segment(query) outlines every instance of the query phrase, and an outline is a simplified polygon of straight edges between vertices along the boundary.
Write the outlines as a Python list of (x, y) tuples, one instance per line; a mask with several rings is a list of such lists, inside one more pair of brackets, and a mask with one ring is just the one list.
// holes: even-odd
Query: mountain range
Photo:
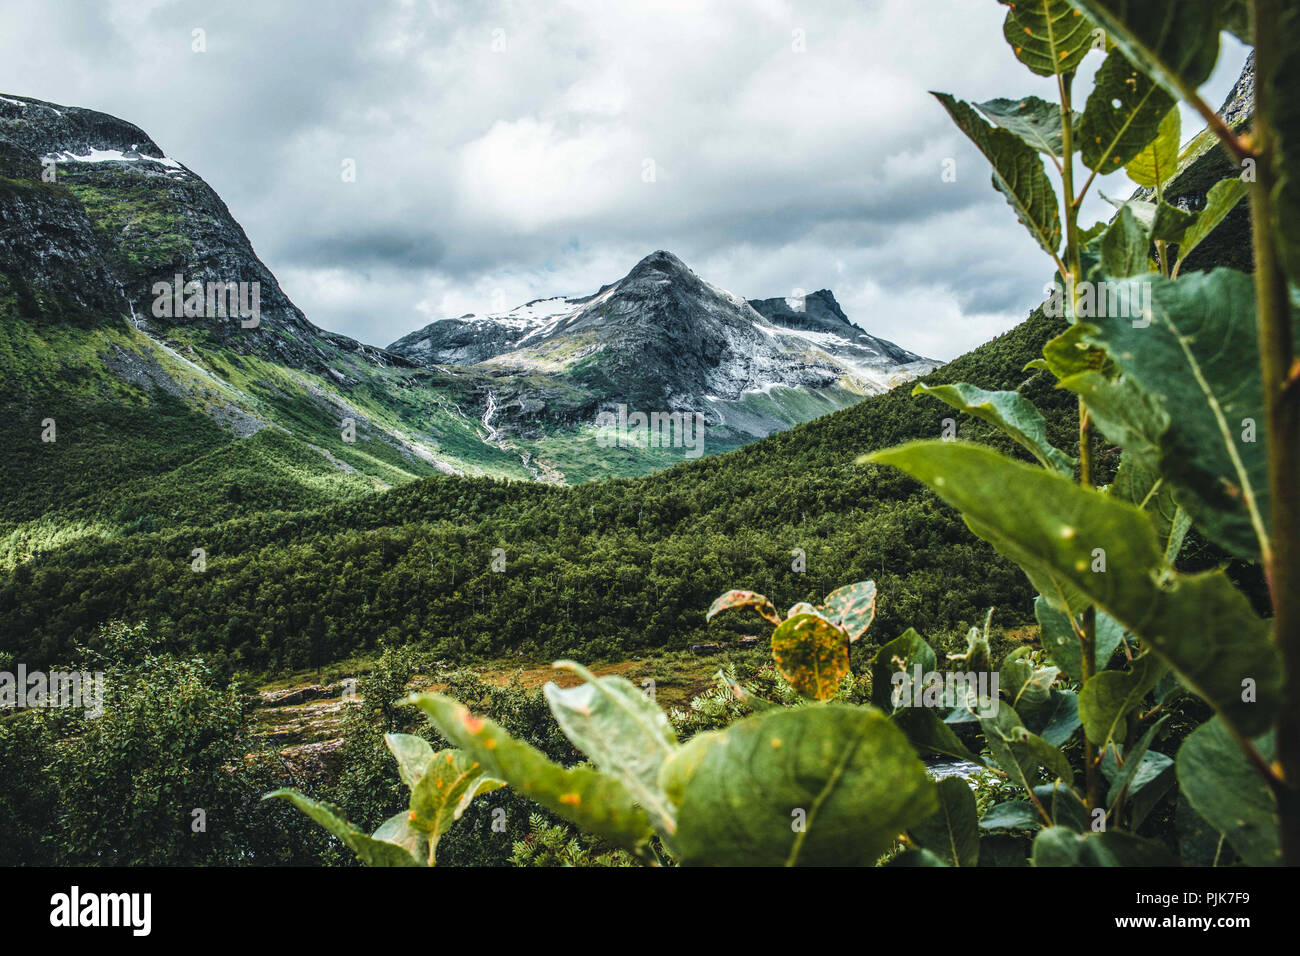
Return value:
[[(197, 174), (166, 154), (141, 128), (102, 113), (16, 96), (0, 96), (0, 310), (4, 318), (0, 404), (18, 407), (15, 430), (28, 437), (46, 418), (86, 423), (62, 435), (88, 455), (96, 442), (124, 454), (164, 419), (199, 445), (179, 460), (193, 471), (212, 455), (256, 467), (273, 503), (312, 503), (372, 492), (432, 473), (483, 475), (564, 483), (653, 471), (681, 459), (682, 448), (598, 440), (600, 416), (619, 409), (703, 416), (705, 453), (720, 452), (851, 404), (936, 364), (868, 334), (848, 321), (828, 290), (797, 300), (745, 300), (703, 281), (670, 252), (656, 252), (639, 261), (626, 276), (585, 297), (536, 300), (502, 315), (442, 320), (380, 348), (318, 328), (289, 300), (219, 196)], [(159, 476), (169, 465), (142, 452), (128, 471)], [(79, 475), (53, 476), (73, 499)], [(128, 486), (114, 500), (125, 508), (135, 492)], [(257, 316), (238, 315), (240, 301)], [(154, 411), (152, 425), (135, 420)]]

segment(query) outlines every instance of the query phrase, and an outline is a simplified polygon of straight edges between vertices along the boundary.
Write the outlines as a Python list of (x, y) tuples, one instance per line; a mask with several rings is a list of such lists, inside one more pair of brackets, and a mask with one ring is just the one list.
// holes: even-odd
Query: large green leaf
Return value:
[(1174, 107), (1174, 99), (1134, 66), (1118, 51), (1112, 51), (1098, 71), (1081, 119), (1078, 132), (1083, 162), (1089, 168), (1105, 174), (1119, 170), (1136, 157), (1157, 136), (1162, 118)]
[[(293, 789), (280, 789), (266, 795), (265, 799), (279, 798), (287, 800), (343, 842), (365, 864), (371, 866), (419, 866), (424, 864), (423, 855), (406, 834), (398, 833), (391, 819), (379, 832), (392, 839), (402, 840), (401, 844), (370, 836), (348, 823), (341, 809), (333, 805), (315, 800)], [(398, 816), (406, 816), (405, 812)]]
[(920, 847), (933, 853), (949, 866), (978, 866), (979, 848), (979, 821), (975, 797), (967, 783), (961, 777), (946, 777), (938, 782), (937, 791), (939, 809), (931, 816), (909, 828), (909, 835)]
[(1178, 0), (1174, 2), (1154, 2), (1150, 0), (1067, 0), (1075, 7), (1094, 20), (1133, 63), (1152, 76), (1172, 95), (1181, 95), (1184, 90), (1194, 90), (1210, 77), (1218, 57), (1220, 30), (1224, 27), (1223, 0)]
[(1042, 248), (1054, 256), (1061, 242), (1061, 222), (1057, 196), (1037, 151), (1010, 131), (988, 125), (970, 105), (947, 94), (935, 92), (936, 98), (942, 103), (958, 126), (993, 165), (993, 185), (1003, 194), (1020, 219)]
[(895, 837), (933, 813), (938, 807), (936, 787), (902, 733), (877, 709), (830, 704), (772, 710), (744, 719), (720, 731), (698, 735), (665, 763), (660, 777), (664, 791), (677, 802), (677, 846), (682, 864), (763, 866), (778, 865), (872, 865)]
[(1246, 185), (1239, 177), (1233, 176), (1215, 183), (1208, 192), (1205, 206), (1199, 213), (1194, 221), (1185, 231), (1179, 245), (1179, 261), (1173, 272), (1176, 278), (1182, 264), (1195, 248), (1201, 244), (1236, 206), (1246, 194)]
[(772, 656), (778, 670), (801, 695), (817, 700), (827, 700), (835, 695), (841, 682), (850, 670), (848, 637), (844, 630), (832, 624), (820, 615), (813, 613), (798, 613), (784, 622), (772, 633)]
[(461, 816), (476, 796), (501, 788), (505, 782), (487, 776), (480, 764), (462, 751), (449, 749), (434, 754), (423, 775), (412, 788), (408, 824), (411, 829), (421, 832), (427, 842), (428, 863), (435, 864), (436, 847), (441, 837)]
[(1177, 170), (1181, 141), (1181, 121), (1179, 109), (1175, 106), (1170, 109), (1159, 123), (1157, 135), (1124, 167), (1130, 178), (1140, 186), (1158, 190)]
[[(1185, 683), (1248, 734), (1262, 733), (1270, 724), (1280, 702), (1280, 663), (1266, 626), (1222, 571), (1188, 575), (1166, 572), (1154, 528), (1145, 514), (1134, 507), (1042, 469), (1012, 461), (984, 447), (964, 442), (924, 441), (872, 453), (865, 460), (896, 466), (924, 483), (963, 514), (973, 531), (1022, 567), (1056, 575), (1080, 591), (1179, 671)], [(1095, 550), (1105, 551), (1109, 569), (1102, 574), (1092, 571)], [(1258, 696), (1255, 702), (1242, 700), (1245, 679), (1254, 680)]]
[(1004, 24), (1004, 35), (1018, 59), (1037, 75), (1047, 76), (1074, 72), (1094, 43), (1094, 24), (1063, 0), (998, 0), (1009, 8)]
[[(1018, 99), (998, 98), (973, 105), (994, 124), (1013, 133), (1039, 152), (1059, 158), (1063, 157), (1063, 127), (1061, 111), (1058, 105), (1035, 96), (1028, 96)], [(1077, 138), (1072, 145), (1073, 150), (1080, 149)], [(1076, 127), (1081, 114), (1075, 113)]]
[[(1282, 859), (1279, 837), (1279, 817), (1277, 804), (1270, 789), (1247, 759), (1223, 722), (1216, 717), (1199, 727), (1187, 737), (1177, 754), (1176, 771), (1181, 791), (1197, 814), (1225, 836), (1245, 863), (1254, 866), (1281, 865)], [(1255, 740), (1255, 746), (1266, 761), (1273, 760), (1272, 734)]]
[(1073, 475), (1076, 461), (1053, 446), (1047, 438), (1045, 420), (1033, 403), (1018, 392), (1010, 391), (990, 391), (963, 382), (954, 384), (930, 386), (919, 384), (914, 387), (913, 395), (925, 394), (935, 397), (955, 408), (993, 425), (1026, 449), (1044, 466), (1065, 475)]
[[(1158, 439), (1157, 471), (1174, 486), (1176, 498), (1205, 533), (1238, 556), (1257, 560), (1261, 542), (1267, 539), (1268, 503), (1265, 416), (1259, 373), (1252, 277), (1227, 268), (1207, 273), (1194, 273), (1175, 282), (1154, 275), (1118, 280), (1131, 302), (1149, 302), (1149, 324), (1119, 319), (1091, 321), (1086, 337), (1106, 349), (1129, 384), (1141, 390), (1150, 404), (1160, 409), (1167, 426)], [(1127, 449), (1125, 435), (1107, 435)], [(1254, 441), (1242, 440), (1253, 432)]]
[(1085, 683), (1080, 691), (1078, 704), (1080, 717), (1087, 737), (1094, 744), (1104, 747), (1114, 740), (1121, 740), (1125, 737), (1126, 719), (1130, 712), (1141, 705), (1145, 697), (1155, 686), (1166, 666), (1153, 655), (1147, 654), (1136, 658), (1128, 670), (1106, 670), (1096, 674)]
[(444, 695), (425, 693), (410, 698), (430, 719), (442, 735), (482, 765), (485, 772), (586, 831), (642, 855), (651, 834), (649, 817), (618, 779), (584, 766), (565, 768), (547, 759), (538, 749), (513, 738), (493, 721), (472, 715), (464, 705)]
[(667, 717), (657, 704), (627, 679), (617, 676), (597, 677), (576, 662), (560, 661), (555, 665), (580, 675), (586, 683), (566, 689), (549, 682), (544, 688), (544, 695), (562, 731), (576, 747), (589, 757), (598, 769), (619, 779), (638, 803), (645, 808), (661, 833), (672, 834), (674, 827), (673, 813), (667, 799), (659, 788), (658, 778), (660, 767), (676, 748), (676, 734)]

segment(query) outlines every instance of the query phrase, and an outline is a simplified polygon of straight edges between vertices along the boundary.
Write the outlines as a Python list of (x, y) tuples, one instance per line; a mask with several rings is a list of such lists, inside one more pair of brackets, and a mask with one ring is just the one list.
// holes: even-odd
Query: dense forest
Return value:
[[(384, 642), (417, 642), (455, 661), (497, 655), (612, 657), (649, 646), (678, 647), (720, 635), (705, 629), (703, 611), (719, 590), (739, 582), (791, 603), (820, 596), (845, 581), (874, 577), (882, 593), (877, 634), (885, 638), (909, 625), (935, 632), (964, 628), (995, 606), (999, 624), (1032, 619), (1032, 591), (1013, 567), (968, 532), (958, 517), (904, 475), (855, 462), (859, 454), (914, 438), (939, 436), (952, 409), (912, 393), (910, 384), (732, 453), (683, 463), (658, 475), (562, 488), (492, 479), (428, 478), (382, 493), (304, 512), (258, 511), (257, 484), (243, 485), (241, 469), (228, 474), (232, 489), (246, 488), (245, 516), (207, 524), (189, 516), (188, 488), (173, 480), (136, 491), (152, 505), (127, 534), (79, 537), (8, 570), (0, 582), (0, 631), (13, 635), (12, 650), (34, 663), (61, 660), (108, 620), (147, 621), (175, 650), (199, 650), (221, 672), (260, 673), (317, 666)], [(1054, 441), (1066, 448), (1072, 399), (1026, 365), (1064, 324), (1037, 311), (1027, 322), (924, 378), (929, 383), (966, 380), (990, 389), (1019, 389), (1045, 410)], [(984, 438), (1024, 454), (969, 418), (960, 423), (960, 437)], [(194, 549), (204, 549), (206, 570), (194, 570)]]

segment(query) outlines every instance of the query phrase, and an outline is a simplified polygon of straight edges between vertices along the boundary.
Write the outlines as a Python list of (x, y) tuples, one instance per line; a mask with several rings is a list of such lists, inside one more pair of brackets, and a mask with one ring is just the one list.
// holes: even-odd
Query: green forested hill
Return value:
[[(934, 632), (969, 625), (993, 605), (1004, 625), (1029, 619), (1031, 592), (1018, 571), (969, 533), (956, 515), (899, 473), (854, 464), (860, 452), (938, 433), (953, 410), (932, 399), (911, 396), (910, 384), (726, 455), (692, 460), (647, 478), (603, 481), (567, 488), (485, 478), (436, 477), (315, 510), (201, 518), (188, 514), (184, 482), (145, 483), (135, 495), (143, 514), (132, 534), (75, 538), (7, 570), (0, 582), (0, 632), (26, 661), (58, 659), (107, 619), (149, 620), (178, 647), (197, 648), (230, 669), (261, 671), (318, 664), (385, 641), (421, 641), (445, 656), (519, 654), (592, 657), (727, 636), (720, 628), (705, 629), (704, 611), (715, 594), (729, 586), (753, 587), (786, 604), (815, 597), (846, 581), (875, 578), (881, 593), (875, 637), (885, 641), (907, 625)], [(1024, 367), (1060, 325), (1037, 312), (1023, 324), (926, 377), (929, 382), (966, 380), (987, 388), (1020, 388), (1047, 413), (1054, 443), (1072, 448), (1073, 400)], [(960, 437), (994, 440), (976, 421), (962, 419)], [(794, 550), (806, 552), (806, 574), (792, 571)], [(206, 571), (191, 569), (196, 547), (206, 552)]]

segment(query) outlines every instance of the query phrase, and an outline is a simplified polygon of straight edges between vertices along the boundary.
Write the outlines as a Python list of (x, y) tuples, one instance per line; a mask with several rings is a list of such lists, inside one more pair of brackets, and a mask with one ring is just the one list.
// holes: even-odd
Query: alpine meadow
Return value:
[[(721, 44), (716, 58), (643, 34), (664, 99), (648, 110), (633, 41), (653, 14), (626, 6), (382, 3), (353, 29), (308, 27), (293, 55), (340, 78), (276, 89), (223, 32), (226, 10), (113, 3), (112, 29), (180, 32), (178, 89), (233, 90), (259, 119), (246, 156), (207, 126), (186, 154), (125, 117), (39, 98), (94, 90), (64, 77), (46, 91), (34, 65), (0, 104), (0, 864), (11, 867), (876, 867), (887, 903), (903, 891), (892, 868), (1117, 867), (1148, 875), (1098, 919), (1143, 912), (1193, 928), (1252, 909), (1149, 906), (1141, 892), (1212, 884), (1156, 882), (1149, 869), (1300, 866), (1300, 5), (1286, 0), (969, 0), (919, 44), (897, 87), (956, 80), (982, 96), (935, 90), (906, 107), (824, 87), (860, 67), (881, 84), (891, 60), (817, 59), (818, 24), (857, 22), (885, 47), (915, 12), (886, 0), (821, 11), (701, 7), (652, 17)], [(764, 134), (765, 95), (802, 103), (783, 70), (819, 69), (809, 142)], [(725, 95), (729, 52), (768, 19), (785, 57), (754, 48), (752, 87)], [(468, 109), (417, 120), (419, 96), (397, 94), (408, 70)], [(609, 58), (572, 36), (626, 14), (628, 37)], [(683, 127), (673, 145), (638, 142), (645, 117)], [(901, 299), (903, 287), (954, 290), (953, 310)], [(1010, 317), (967, 345), (955, 330), (975, 314)], [(376, 76), (365, 105), (331, 106), (359, 75)], [(147, 107), (114, 72), (105, 108)], [(72, 912), (79, 877), (44, 869)], [(388, 137), (335, 150), (338, 129)], [(58, 29), (50, 46), (72, 58), (77, 31)], [(317, 897), (334, 891), (336, 871), (307, 881)], [(259, 180), (246, 166), (303, 163)], [(602, 179), (612, 155), (628, 185)], [(197, 119), (167, 118), (170, 140)]]

